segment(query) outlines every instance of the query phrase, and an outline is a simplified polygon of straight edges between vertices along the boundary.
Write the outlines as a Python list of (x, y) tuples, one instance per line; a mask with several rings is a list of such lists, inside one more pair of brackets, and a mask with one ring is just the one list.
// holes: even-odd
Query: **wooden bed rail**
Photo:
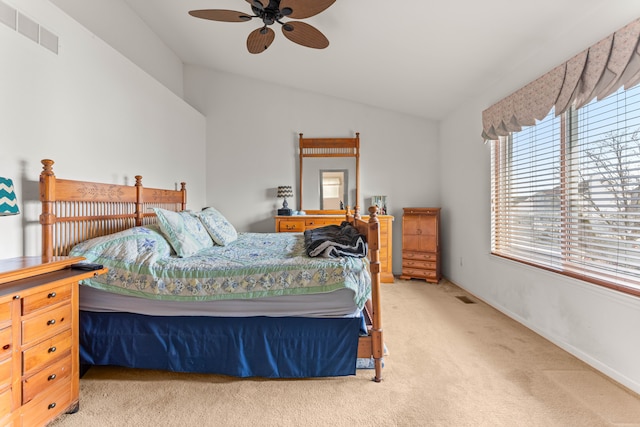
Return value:
[(155, 214), (151, 208), (155, 207), (178, 211), (186, 209), (186, 185), (183, 181), (180, 190), (168, 190), (143, 187), (141, 175), (135, 176), (136, 182), (134, 186), (130, 186), (70, 180), (57, 179), (53, 171), (54, 160), (42, 159), (43, 170), (40, 175), (40, 198), (42, 205), (40, 220), (42, 228), (42, 256), (47, 257), (67, 255), (74, 245), (88, 239), (114, 233), (136, 226), (146, 225), (155, 222)]

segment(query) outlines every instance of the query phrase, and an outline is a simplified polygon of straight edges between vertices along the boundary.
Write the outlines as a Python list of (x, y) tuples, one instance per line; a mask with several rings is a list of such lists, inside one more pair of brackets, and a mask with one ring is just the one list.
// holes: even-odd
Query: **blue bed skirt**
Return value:
[(103, 313), (80, 311), (80, 362), (84, 365), (111, 365), (136, 368), (219, 374), (241, 377), (291, 378), (355, 375), (359, 331), (362, 323), (361, 318), (332, 319), (253, 317), (243, 318), (150, 316), (126, 313)]

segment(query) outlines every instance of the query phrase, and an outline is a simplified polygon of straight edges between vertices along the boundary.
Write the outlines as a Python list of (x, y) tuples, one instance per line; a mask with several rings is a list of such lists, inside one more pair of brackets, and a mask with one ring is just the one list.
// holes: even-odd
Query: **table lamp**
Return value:
[(4, 216), (13, 215), (19, 214), (19, 209), (12, 180), (7, 178), (0, 177), (0, 216)]
[(291, 186), (278, 186), (277, 197), (284, 199), (282, 208), (277, 210), (277, 214), (280, 216), (292, 216), (292, 209), (288, 208), (288, 204), (286, 199), (289, 197), (293, 197), (293, 191)]

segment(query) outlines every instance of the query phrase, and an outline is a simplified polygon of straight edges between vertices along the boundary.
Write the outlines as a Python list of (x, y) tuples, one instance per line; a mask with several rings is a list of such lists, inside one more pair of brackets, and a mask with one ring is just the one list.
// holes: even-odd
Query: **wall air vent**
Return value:
[(0, 1), (0, 22), (8, 26), (15, 31), (16, 28), (16, 10), (10, 6)]
[(18, 13), (18, 25), (17, 29), (19, 33), (20, 33), (37, 43), (39, 42), (39, 26), (36, 22), (19, 12)]
[(58, 54), (58, 36), (54, 34), (48, 30), (43, 27), (40, 27), (40, 44), (44, 47), (56, 54)]
[(4, 24), (42, 46), (53, 53), (58, 54), (59, 40), (58, 36), (45, 28), (29, 17), (0, 0), (0, 21)]

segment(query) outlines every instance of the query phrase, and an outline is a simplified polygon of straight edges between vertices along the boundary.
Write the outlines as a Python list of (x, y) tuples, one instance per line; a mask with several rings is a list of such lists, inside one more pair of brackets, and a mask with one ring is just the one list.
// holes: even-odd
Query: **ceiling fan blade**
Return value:
[(203, 19), (226, 22), (245, 22), (250, 20), (254, 17), (242, 12), (234, 11), (230, 10), (214, 9), (208, 9), (206, 10), (194, 10), (187, 12), (192, 16)]
[(325, 10), (333, 4), (336, 0), (281, 0), (279, 7), (281, 11), (286, 8), (290, 8), (292, 12), (286, 16), (295, 19), (304, 19), (315, 15)]
[(271, 44), (275, 37), (275, 32), (270, 28), (265, 26), (257, 29), (251, 32), (248, 37), (246, 42), (248, 51), (253, 54), (261, 53), (267, 49)]
[(261, 10), (265, 8), (269, 5), (269, 0), (246, 0), (246, 2), (256, 7)]
[(322, 49), (326, 48), (329, 44), (329, 40), (318, 30), (314, 27), (304, 22), (298, 21), (290, 21), (282, 26), (282, 32), (287, 38), (295, 43), (311, 48)]

